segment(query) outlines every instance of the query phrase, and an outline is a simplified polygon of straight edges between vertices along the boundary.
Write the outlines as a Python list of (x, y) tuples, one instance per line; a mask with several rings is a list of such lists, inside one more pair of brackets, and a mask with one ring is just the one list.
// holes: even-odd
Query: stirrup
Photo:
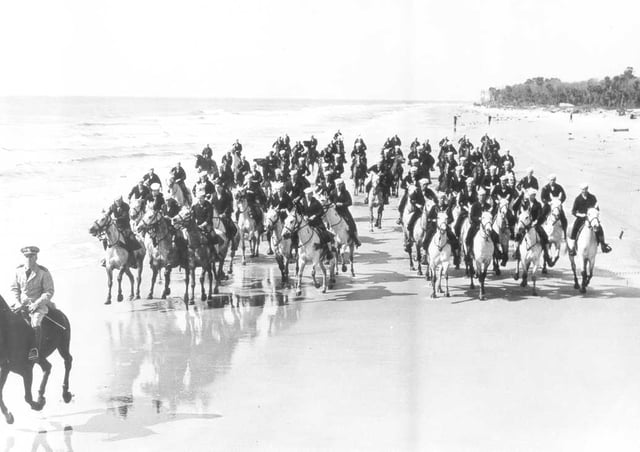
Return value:
[(34, 361), (38, 359), (39, 357), (39, 353), (37, 348), (32, 348), (29, 352), (28, 357), (29, 361)]
[(601, 245), (601, 249), (603, 253), (608, 253), (612, 251), (612, 247), (605, 243), (602, 243)]

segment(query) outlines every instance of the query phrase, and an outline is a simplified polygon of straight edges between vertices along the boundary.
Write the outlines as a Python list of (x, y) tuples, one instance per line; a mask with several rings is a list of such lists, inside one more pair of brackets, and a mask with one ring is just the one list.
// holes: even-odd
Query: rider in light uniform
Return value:
[[(576, 237), (580, 227), (586, 222), (587, 211), (591, 208), (599, 209), (598, 203), (596, 197), (588, 191), (588, 183), (584, 183), (580, 185), (581, 190), (581, 194), (577, 196), (573, 204), (572, 213), (576, 218), (573, 225), (569, 239), (567, 240), (568, 250), (571, 255), (576, 255), (575, 244)], [(608, 253), (611, 251), (611, 247), (604, 241), (604, 232), (601, 227), (596, 234), (596, 237), (601, 246), (602, 253)]]
[(34, 343), (28, 355), (29, 360), (37, 360), (39, 356), (39, 352), (42, 338), (41, 325), (43, 319), (49, 311), (49, 307), (55, 308), (55, 304), (51, 300), (54, 294), (54, 286), (52, 277), (47, 268), (37, 264), (37, 255), (40, 250), (34, 246), (28, 246), (20, 249), (25, 258), (25, 263), (17, 267), (16, 271), (15, 278), (11, 285), (11, 290), (15, 297), (15, 302), (11, 309), (17, 309), (23, 307), (27, 309), (31, 315), (31, 325), (35, 333)]

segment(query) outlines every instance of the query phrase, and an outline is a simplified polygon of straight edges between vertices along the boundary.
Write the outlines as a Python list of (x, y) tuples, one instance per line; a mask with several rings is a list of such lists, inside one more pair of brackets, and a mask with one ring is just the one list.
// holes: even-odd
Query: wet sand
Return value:
[[(60, 394), (63, 364), (56, 355), (47, 393), (48, 404), (40, 414), (27, 409), (18, 378), (12, 374), (5, 388), (5, 399), (16, 418), (15, 425), (0, 427), (0, 449), (20, 451), (39, 445), (44, 450), (141, 450), (506, 450), (636, 450), (640, 441), (640, 378), (640, 304), (637, 205), (637, 129), (624, 136), (613, 133), (607, 118), (575, 116), (572, 126), (545, 112), (503, 112), (489, 129), (515, 156), (518, 171), (534, 164), (542, 182), (548, 172), (556, 171), (572, 202), (580, 181), (589, 180), (602, 205), (603, 223), (615, 252), (598, 256), (594, 278), (585, 297), (574, 291), (566, 254), (547, 276), (538, 275), (539, 296), (533, 297), (512, 278), (513, 261), (502, 276), (487, 278), (488, 301), (478, 301), (462, 271), (451, 272), (451, 298), (429, 299), (425, 280), (408, 269), (393, 199), (385, 211), (383, 229), (368, 233), (368, 212), (358, 196), (354, 210), (364, 245), (356, 254), (356, 278), (340, 273), (336, 286), (325, 295), (313, 287), (307, 269), (301, 298), (280, 285), (279, 273), (272, 258), (264, 255), (243, 267), (236, 261), (235, 274), (212, 304), (199, 302), (187, 312), (179, 299), (126, 302), (104, 307), (105, 281), (101, 267), (83, 269), (73, 274), (56, 273), (57, 300), (69, 316), (73, 326), (72, 352), (75, 359), (71, 378), (72, 404), (64, 405)], [(476, 141), (486, 130), (477, 113), (463, 114), (458, 130)], [(174, 294), (183, 292), (179, 274), (172, 286)], [(146, 268), (142, 292), (149, 290), (149, 272)], [(622, 240), (617, 239), (620, 228), (626, 230)]]

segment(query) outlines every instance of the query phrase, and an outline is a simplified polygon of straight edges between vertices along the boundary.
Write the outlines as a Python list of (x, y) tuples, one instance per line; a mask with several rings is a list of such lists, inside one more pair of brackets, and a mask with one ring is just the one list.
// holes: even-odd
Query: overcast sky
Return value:
[(477, 100), (482, 89), (519, 82), (538, 75), (572, 81), (621, 73), (629, 65), (640, 71), (640, 9), (635, 1), (519, 0), (451, 0), (447, 1), (393, 0), (235, 0), (226, 2), (209, 0), (151, 1), (143, 0), (75, 1), (28, 0), (0, 2), (0, 95), (85, 95), (385, 99), (424, 100)]

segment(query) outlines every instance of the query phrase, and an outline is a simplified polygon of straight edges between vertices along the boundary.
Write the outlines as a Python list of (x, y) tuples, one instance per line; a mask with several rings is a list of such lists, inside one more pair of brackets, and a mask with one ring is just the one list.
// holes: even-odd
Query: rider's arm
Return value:
[(41, 268), (42, 274), (42, 294), (39, 298), (32, 302), (32, 306), (31, 309), (34, 310), (40, 306), (49, 302), (54, 294), (54, 286), (52, 277), (48, 270)]
[(17, 271), (14, 279), (10, 287), (11, 292), (14, 294), (17, 305), (21, 304), (21, 290), (20, 285), (18, 280), (18, 276)]

